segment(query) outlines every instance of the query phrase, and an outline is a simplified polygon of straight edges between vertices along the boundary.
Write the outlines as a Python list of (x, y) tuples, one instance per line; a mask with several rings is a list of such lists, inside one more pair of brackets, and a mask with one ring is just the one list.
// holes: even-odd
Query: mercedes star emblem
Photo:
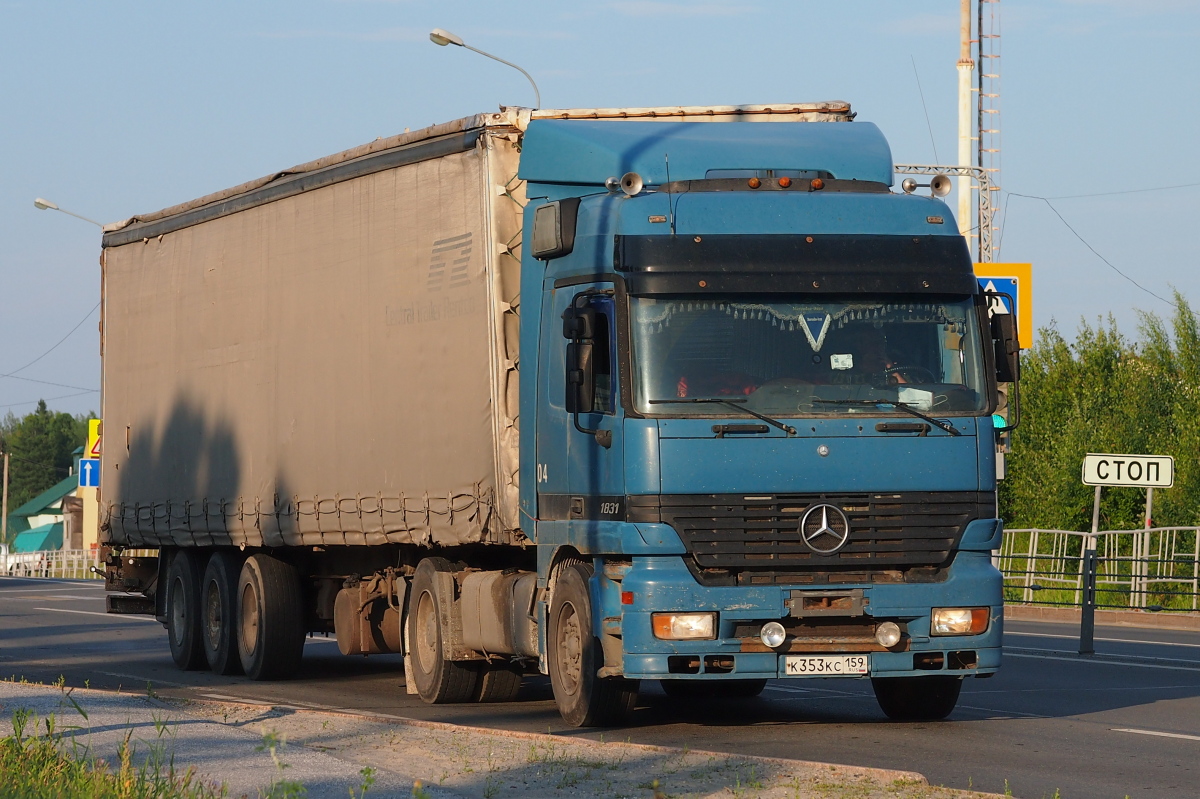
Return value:
[(814, 552), (821, 555), (832, 555), (848, 543), (850, 532), (850, 525), (847, 517), (840, 507), (824, 503), (811, 506), (802, 516), (799, 527), (800, 536), (808, 547)]

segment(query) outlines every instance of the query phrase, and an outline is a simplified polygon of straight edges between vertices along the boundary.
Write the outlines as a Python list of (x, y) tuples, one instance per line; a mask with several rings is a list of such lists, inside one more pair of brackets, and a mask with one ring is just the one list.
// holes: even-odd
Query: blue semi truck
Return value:
[(105, 229), (102, 537), (108, 547), (109, 611), (156, 614), (179, 666), (274, 680), (298, 673), (306, 635), (333, 632), (344, 655), (401, 653), (407, 688), (429, 703), (513, 700), (527, 675), (548, 674), (563, 719), (576, 726), (616, 723), (636, 705), (640, 681), (657, 680), (671, 697), (753, 697), (772, 679), (868, 679), (890, 718), (939, 719), (953, 711), (964, 677), (990, 677), (1001, 665), (1002, 579), (990, 560), (1003, 531), (995, 503), (998, 386), (1017, 380), (1017, 340), (1008, 316), (990, 320), (965, 241), (939, 197), (892, 190), (894, 166), (885, 137), (842, 102), (738, 107), (543, 110), (508, 108), (372, 143)]

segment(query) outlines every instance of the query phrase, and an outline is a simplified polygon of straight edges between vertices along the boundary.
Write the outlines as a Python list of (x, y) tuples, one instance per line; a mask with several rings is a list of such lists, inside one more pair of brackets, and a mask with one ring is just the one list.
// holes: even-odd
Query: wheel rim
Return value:
[(248, 583), (243, 589), (241, 597), (241, 634), (242, 644), (247, 654), (253, 655), (257, 648), (257, 636), (259, 625), (259, 609), (256, 594), (253, 585)]
[(221, 637), (221, 631), (223, 616), (219, 592), (215, 583), (210, 583), (207, 587), (207, 599), (205, 607), (205, 629), (207, 641), (211, 649), (215, 651), (219, 648)]
[(182, 646), (186, 638), (185, 629), (187, 615), (186, 598), (182, 577), (176, 577), (172, 583), (171, 592), (171, 602), (172, 632), (173, 640), (176, 646)]
[(422, 671), (427, 674), (432, 672), (437, 658), (438, 639), (437, 634), (437, 619), (433, 598), (429, 591), (421, 593), (418, 603), (416, 619), (416, 630), (417, 634), (416, 651)]
[(566, 692), (573, 695), (577, 693), (582, 677), (582, 666), (583, 646), (582, 631), (577, 611), (571, 603), (565, 602), (559, 613), (557, 644), (560, 679)]

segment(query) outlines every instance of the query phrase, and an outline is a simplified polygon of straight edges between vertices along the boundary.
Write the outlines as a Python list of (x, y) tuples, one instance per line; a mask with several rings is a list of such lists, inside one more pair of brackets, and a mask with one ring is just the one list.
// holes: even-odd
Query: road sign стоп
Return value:
[(1082, 472), (1082, 482), (1087, 485), (1100, 486), (1117, 486), (1147, 488), (1164, 488), (1173, 486), (1174, 459), (1170, 456), (1115, 454), (1098, 454), (1090, 453), (1085, 456)]

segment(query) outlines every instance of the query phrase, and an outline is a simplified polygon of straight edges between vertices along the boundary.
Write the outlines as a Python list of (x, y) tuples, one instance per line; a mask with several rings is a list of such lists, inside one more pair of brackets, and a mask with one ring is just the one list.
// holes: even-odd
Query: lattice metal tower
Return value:
[[(977, 0), (977, 123), (977, 166), (989, 174), (990, 207), (999, 211), (1001, 184), (1000, 169), (1001, 161), (1000, 89), (1001, 59), (1000, 0)], [(991, 235), (993, 252), (998, 252), (999, 228), (1003, 221), (998, 214), (993, 216)], [(977, 219), (977, 225), (983, 220)]]

